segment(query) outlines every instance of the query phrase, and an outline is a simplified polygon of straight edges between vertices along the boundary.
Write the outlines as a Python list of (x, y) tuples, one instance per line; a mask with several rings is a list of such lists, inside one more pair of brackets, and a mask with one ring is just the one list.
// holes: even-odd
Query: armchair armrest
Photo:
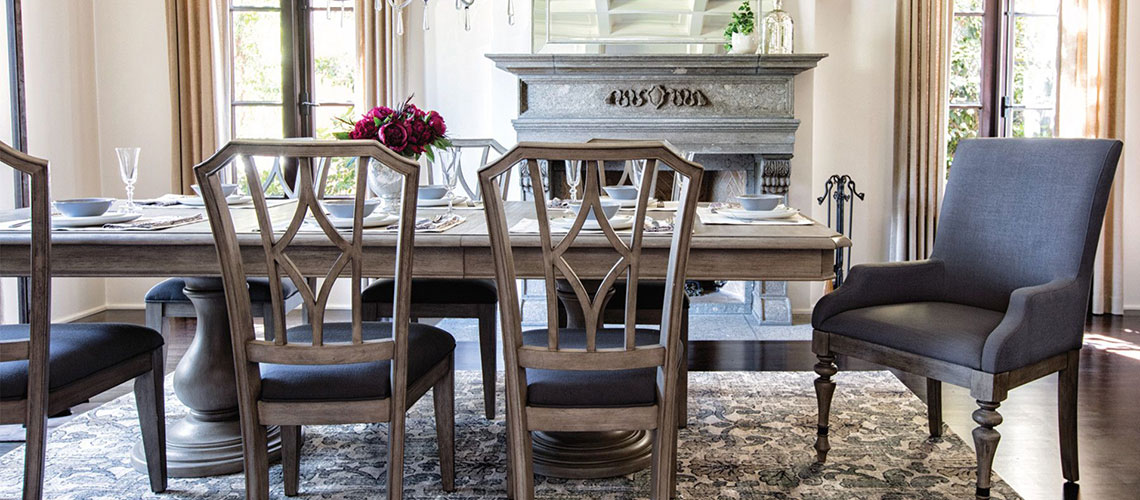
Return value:
[(1077, 278), (1063, 278), (1043, 284), (1015, 289), (1011, 294), (1008, 308), (1002, 321), (988, 337), (983, 349), (981, 366), (985, 372), (998, 373), (1023, 367), (1061, 353), (1082, 347), (1085, 313), (1087, 306), (1087, 289)]
[(852, 267), (842, 286), (819, 300), (813, 310), (812, 321), (813, 327), (818, 328), (826, 320), (845, 311), (871, 306), (910, 302), (938, 300), (944, 287), (944, 265), (939, 259), (918, 261), (865, 264)]

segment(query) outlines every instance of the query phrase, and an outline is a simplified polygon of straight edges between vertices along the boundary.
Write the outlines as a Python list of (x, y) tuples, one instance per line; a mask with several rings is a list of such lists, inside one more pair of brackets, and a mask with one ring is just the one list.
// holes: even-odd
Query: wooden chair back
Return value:
[[(525, 385), (525, 368), (561, 370), (618, 370), (664, 366), (667, 358), (679, 348), (678, 333), (681, 322), (684, 278), (703, 167), (686, 160), (672, 148), (660, 142), (615, 142), (588, 144), (521, 144), (481, 171), (479, 177), (483, 192), (498, 192), (502, 187), (502, 175), (523, 161), (532, 178), (540, 178), (538, 160), (570, 162), (583, 166), (585, 183), (581, 209), (564, 236), (555, 239), (550, 225), (547, 195), (535, 190), (534, 206), (538, 221), (545, 276), (548, 314), (548, 346), (524, 346), (511, 241), (502, 199), (485, 199), (485, 208), (496, 271), (508, 373), (517, 370)], [(662, 308), (660, 343), (650, 346), (637, 346), (635, 341), (637, 293), (643, 240), (643, 221), (646, 215), (650, 183), (657, 170), (663, 166), (679, 174), (681, 196), (671, 239), (666, 282), (668, 292)], [(580, 235), (587, 218), (588, 207), (601, 214), (599, 171), (606, 161), (625, 161), (646, 160), (646, 174), (642, 178), (632, 229), (628, 241), (618, 234), (604, 216), (596, 219), (606, 240), (617, 255), (617, 260), (595, 293), (588, 292), (565, 256)], [(584, 349), (560, 348), (555, 282), (558, 278), (569, 282), (582, 308), (585, 319), (586, 345)], [(623, 348), (597, 348), (598, 319), (603, 313), (606, 295), (620, 278), (627, 281)]]
[[(406, 360), (415, 211), (419, 165), (396, 154), (374, 141), (301, 141), (243, 140), (231, 142), (195, 169), (218, 250), (230, 319), (240, 384), (250, 388), (253, 395), (259, 394), (260, 375), (257, 363), (299, 364), (339, 364), (393, 360), (392, 392), (399, 395), (406, 387)], [(368, 194), (367, 180), (373, 168), (393, 169), (402, 179), (402, 203), (399, 215), (394, 275), (396, 281), (393, 334), (390, 339), (368, 340), (363, 339), (360, 297), (363, 259), (363, 206)], [(247, 235), (259, 239), (263, 249), (275, 318), (274, 341), (257, 340), (254, 335), (249, 295), (246, 289), (246, 272), (232, 218), (221, 189), (220, 171), (230, 163), (242, 169), (249, 183), (258, 222), (259, 236)], [(315, 184), (314, 164), (321, 164), (322, 158), (356, 158), (355, 216), (348, 238), (336, 229), (323, 210)], [(278, 157), (298, 161), (298, 182), (294, 189), (296, 206), (285, 227), (275, 228), (253, 160), (254, 156)], [(308, 218), (313, 220), (331, 245), (342, 250), (318, 289), (311, 285), (287, 252)], [(352, 342), (326, 343), (323, 338), (325, 312), (333, 286), (341, 276), (347, 276), (352, 287)], [(285, 324), (285, 311), (281, 277), (289, 277), (298, 289), (311, 322), (311, 340), (304, 343), (290, 342)]]
[(43, 448), (46, 430), (49, 395), (48, 364), (50, 337), (51, 270), (50, 265), (51, 237), (49, 174), (49, 164), (47, 160), (36, 158), (21, 152), (4, 143), (0, 143), (0, 162), (28, 176), (30, 223), (30, 261), (32, 265), (28, 271), (30, 278), (29, 317), (29, 340), (0, 341), (0, 362), (28, 360), (28, 371), (24, 418), (28, 436), (28, 445), (25, 455), (25, 495), (31, 491), (39, 492), (44, 464)]
[[(457, 154), (462, 154), (464, 150), (476, 150), (481, 158), (477, 168), (481, 169), (487, 165), (490, 159), (491, 150), (500, 156), (506, 153), (507, 149), (494, 139), (451, 139), (452, 145), (458, 150)], [(481, 201), (481, 191), (477, 183), (469, 183), (461, 170), (457, 181), (471, 201)], [(503, 183), (502, 198), (506, 199), (510, 186), (509, 181)]]

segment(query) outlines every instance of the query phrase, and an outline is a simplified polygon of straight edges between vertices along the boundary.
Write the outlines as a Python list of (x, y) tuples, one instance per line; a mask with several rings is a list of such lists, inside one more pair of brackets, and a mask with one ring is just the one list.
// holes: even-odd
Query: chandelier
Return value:
[[(377, 11), (382, 10), (385, 2), (391, 8), (396, 10), (396, 29), (397, 35), (403, 36), (404, 32), (403, 10), (415, 0), (374, 0), (374, 6)], [(467, 32), (471, 30), (470, 13), (470, 8), (475, 4), (476, 0), (455, 0), (455, 7), (457, 11), (462, 10), (464, 14), (464, 28)], [(424, 12), (422, 29), (426, 31), (430, 30), (428, 16), (429, 0), (422, 0), (423, 10)], [(507, 0), (507, 5), (508, 23), (513, 26), (515, 23), (515, 15), (514, 0)]]

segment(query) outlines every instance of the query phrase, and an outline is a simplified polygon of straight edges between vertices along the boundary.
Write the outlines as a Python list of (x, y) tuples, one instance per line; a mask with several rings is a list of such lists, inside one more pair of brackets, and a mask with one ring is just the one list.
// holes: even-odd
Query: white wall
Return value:
[[(97, 118), (96, 69), (93, 49), (94, 27), (91, 21), (94, 11), (92, 2), (67, 0), (38, 0), (22, 3), (23, 11), (28, 144), (30, 154), (51, 160), (51, 186), (53, 199), (103, 195), (99, 140), (100, 128)], [(54, 320), (62, 321), (102, 307), (105, 302), (104, 279), (54, 279), (53, 284), (52, 316)]]
[(1124, 307), (1127, 314), (1140, 314), (1140, 9), (1140, 5), (1134, 5), (1128, 11), (1126, 53), (1128, 54), (1126, 66), (1126, 92), (1125, 101), (1126, 111), (1124, 160), (1118, 168), (1125, 171), (1124, 182)]

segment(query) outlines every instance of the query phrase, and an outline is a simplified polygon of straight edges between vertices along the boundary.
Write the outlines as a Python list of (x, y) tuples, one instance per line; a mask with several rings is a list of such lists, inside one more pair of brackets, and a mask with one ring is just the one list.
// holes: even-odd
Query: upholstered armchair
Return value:
[(931, 259), (923, 261), (855, 266), (841, 288), (821, 299), (813, 312), (813, 349), (819, 359), (815, 384), (819, 405), (818, 460), (823, 463), (829, 450), (828, 420), (836, 370), (835, 354), (844, 354), (924, 376), (928, 379), (931, 435), (941, 433), (940, 381), (969, 388), (979, 407), (972, 415), (978, 427), (972, 432), (977, 451), (977, 498), (989, 498), (991, 465), (1000, 436), (996, 428), (1003, 420), (997, 409), (1011, 388), (1059, 371), (1059, 417), (1063, 475), (1070, 484), (1078, 480), (1076, 424), (1077, 374), (1093, 264), (1107, 200), (1122, 146), (1119, 141), (1076, 139), (986, 139), (964, 141), (958, 146), (946, 189)]

